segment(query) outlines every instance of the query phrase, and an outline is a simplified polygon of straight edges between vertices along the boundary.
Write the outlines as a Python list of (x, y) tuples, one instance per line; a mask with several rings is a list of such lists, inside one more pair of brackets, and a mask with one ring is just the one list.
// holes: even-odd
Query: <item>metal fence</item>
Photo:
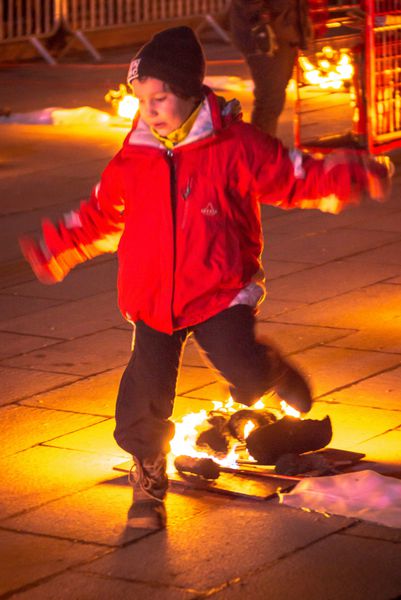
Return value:
[(366, 94), (367, 100), (366, 127), (370, 152), (378, 148), (389, 150), (400, 146), (401, 130), (401, 0), (366, 0), (367, 23), (366, 28), (366, 65), (365, 69), (366, 77)]
[(181, 19), (209, 14), (218, 14), (225, 10), (228, 4), (227, 0), (66, 0), (64, 14), (65, 18), (73, 29), (78, 29), (82, 31), (88, 31), (100, 28), (106, 28), (127, 25), (135, 25), (174, 19)]
[(116, 27), (145, 24), (159, 21), (220, 14), (226, 10), (229, 4), (229, 0), (0, 0), (0, 42), (29, 40), (32, 35), (38, 38), (52, 35), (62, 22), (73, 32), (78, 30), (82, 33)]
[[(348, 0), (347, 3), (331, 4), (328, 11), (327, 31), (338, 22), (341, 35), (318, 40), (321, 46), (328, 43), (349, 52), (354, 70), (350, 94), (344, 88), (336, 92), (317, 88), (313, 91), (298, 86), (295, 113), (295, 144), (306, 151), (328, 152), (337, 147), (349, 147), (368, 151), (373, 154), (382, 154), (401, 146), (401, 0)], [(319, 108), (319, 125), (312, 138), (308, 133), (308, 121), (305, 116), (315, 111)], [(299, 68), (298, 79), (303, 77)], [(336, 32), (335, 27), (330, 33)]]
[(39, 36), (43, 36), (50, 35), (55, 27), (56, 19), (55, 0), (46, 0), (43, 2), (36, 0), (1, 0), (0, 5), (0, 42), (11, 41), (17, 41), (27, 39), (32, 35)]

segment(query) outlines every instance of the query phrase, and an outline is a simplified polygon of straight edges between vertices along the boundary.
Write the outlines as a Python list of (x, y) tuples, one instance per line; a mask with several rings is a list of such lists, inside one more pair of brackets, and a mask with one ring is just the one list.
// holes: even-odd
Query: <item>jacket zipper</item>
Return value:
[(190, 178), (185, 189), (181, 192), (181, 196), (184, 202), (184, 209), (183, 216), (181, 224), (181, 229), (184, 229), (186, 225), (188, 214), (188, 204), (189, 196), (191, 191), (192, 183), (192, 178)]
[(174, 160), (174, 152), (169, 148), (166, 152), (166, 159), (168, 164), (170, 175), (170, 194), (171, 210), (173, 230), (173, 258), (172, 281), (171, 306), (171, 310), (172, 322), (173, 320), (173, 309), (175, 290), (175, 281), (176, 259), (176, 209), (177, 205), (176, 182), (176, 176)]

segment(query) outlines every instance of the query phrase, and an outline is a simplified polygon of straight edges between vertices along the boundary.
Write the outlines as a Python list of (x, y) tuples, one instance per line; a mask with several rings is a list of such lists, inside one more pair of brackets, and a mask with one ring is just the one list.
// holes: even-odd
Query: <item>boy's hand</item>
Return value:
[(374, 200), (381, 202), (385, 200), (389, 193), (391, 188), (391, 180), (395, 169), (393, 164), (387, 156), (373, 158), (368, 155), (363, 155), (362, 160), (365, 170), (367, 181), (367, 185), (369, 196)]
[(18, 239), (21, 251), (24, 257), (29, 263), (38, 280), (43, 283), (49, 285), (62, 281), (67, 273), (57, 261), (54, 256), (49, 253), (47, 256), (38, 243), (33, 239), (25, 236)]
[(353, 172), (353, 176), (355, 183), (362, 187), (371, 199), (381, 202), (385, 200), (389, 193), (391, 188), (391, 178), (394, 173), (394, 165), (387, 156), (377, 157), (373, 157), (366, 153), (353, 150), (339, 150), (331, 153), (324, 158), (324, 169), (326, 174), (338, 165), (348, 165)]

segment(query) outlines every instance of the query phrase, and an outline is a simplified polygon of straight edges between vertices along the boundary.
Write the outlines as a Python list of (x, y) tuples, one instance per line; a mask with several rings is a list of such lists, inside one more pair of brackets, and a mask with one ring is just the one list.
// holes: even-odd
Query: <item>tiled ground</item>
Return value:
[[(279, 505), (277, 500), (259, 501), (234, 498), (201, 491), (170, 491), (167, 503), (169, 522), (167, 530), (152, 535), (125, 529), (125, 515), (132, 499), (126, 476), (112, 469), (129, 458), (114, 442), (114, 406), (119, 380), (130, 353), (132, 333), (116, 309), (116, 258), (107, 255), (77, 269), (60, 285), (48, 288), (37, 283), (20, 255), (16, 238), (23, 232), (36, 231), (44, 214), (52, 217), (76, 205), (85, 196), (125, 135), (127, 130), (3, 125), (0, 179), (0, 408), (2, 452), (0, 458), (0, 599), (98, 600), (123, 597), (171, 600), (224, 599), (395, 600), (401, 596), (401, 530), (338, 516), (312, 513)], [(318, 420), (329, 414), (333, 427), (332, 446), (366, 453), (364, 468), (401, 472), (401, 324), (400, 179), (397, 170), (392, 195), (385, 204), (368, 203), (335, 216), (312, 211), (283, 212), (270, 206), (262, 209), (266, 245), (263, 258), (269, 281), (267, 299), (260, 309), (258, 332), (273, 341), (309, 376), (317, 400), (309, 416)], [(19, 111), (39, 109), (45, 104), (72, 107), (89, 104), (101, 108), (105, 91), (123, 79), (131, 52), (109, 52), (109, 64), (64, 65), (53, 69), (39, 62), (0, 70), (0, 97)], [(212, 408), (212, 401), (228, 399), (228, 390), (216, 373), (206, 367), (192, 339), (185, 348), (173, 418)], [(206, 48), (209, 58), (235, 57), (233, 50), (218, 42)], [(283, 116), (280, 131), (287, 143), (291, 142), (291, 101)], [(252, 96), (244, 89), (240, 95), (248, 119)], [(232, 74), (249, 77), (243, 65), (231, 65)], [(209, 74), (221, 75), (228, 66), (208, 66)], [(307, 131), (317, 128), (319, 113), (312, 113)]]

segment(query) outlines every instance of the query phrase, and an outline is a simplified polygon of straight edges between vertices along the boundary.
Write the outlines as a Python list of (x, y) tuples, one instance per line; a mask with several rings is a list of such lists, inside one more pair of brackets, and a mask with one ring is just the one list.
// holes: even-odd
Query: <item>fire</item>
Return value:
[(133, 120), (139, 107), (139, 103), (138, 99), (128, 92), (127, 88), (124, 84), (120, 84), (118, 90), (109, 90), (105, 97), (105, 101), (111, 104), (117, 115), (128, 120)]
[(324, 46), (321, 51), (316, 56), (316, 64), (314, 64), (305, 56), (299, 56), (299, 63), (303, 71), (303, 75), (306, 82), (310, 84), (319, 86), (323, 89), (330, 89), (339, 90), (345, 85), (349, 84), (352, 78), (354, 71), (350, 56), (346, 49), (335, 50), (330, 46)]
[(281, 406), (282, 411), (285, 415), (290, 416), (297, 418), (301, 418), (301, 413), (297, 410), (294, 408), (290, 406), (283, 400), (280, 404)]
[[(174, 461), (177, 456), (188, 456), (194, 458), (211, 458), (210, 454), (206, 451), (200, 450), (196, 442), (198, 436), (205, 428), (205, 424), (211, 413), (218, 413), (228, 417), (239, 411), (246, 407), (236, 403), (231, 397), (225, 402), (221, 402), (213, 401), (213, 410), (209, 413), (203, 409), (198, 412), (191, 413), (186, 415), (179, 421), (175, 421), (175, 435), (170, 444), (170, 453), (168, 457), (168, 472), (171, 473), (175, 472)], [(239, 468), (238, 461), (255, 462), (246, 449), (245, 444), (240, 442), (235, 442), (229, 447), (226, 456), (213, 455), (213, 460), (222, 467)], [(286, 402), (281, 401), (281, 415), (286, 414), (300, 419), (301, 413), (289, 406)], [(244, 433), (243, 438), (246, 439), (255, 427), (255, 423), (250, 420), (244, 424)], [(252, 407), (253, 411), (262, 410), (266, 409), (266, 405), (263, 399), (259, 399)]]

